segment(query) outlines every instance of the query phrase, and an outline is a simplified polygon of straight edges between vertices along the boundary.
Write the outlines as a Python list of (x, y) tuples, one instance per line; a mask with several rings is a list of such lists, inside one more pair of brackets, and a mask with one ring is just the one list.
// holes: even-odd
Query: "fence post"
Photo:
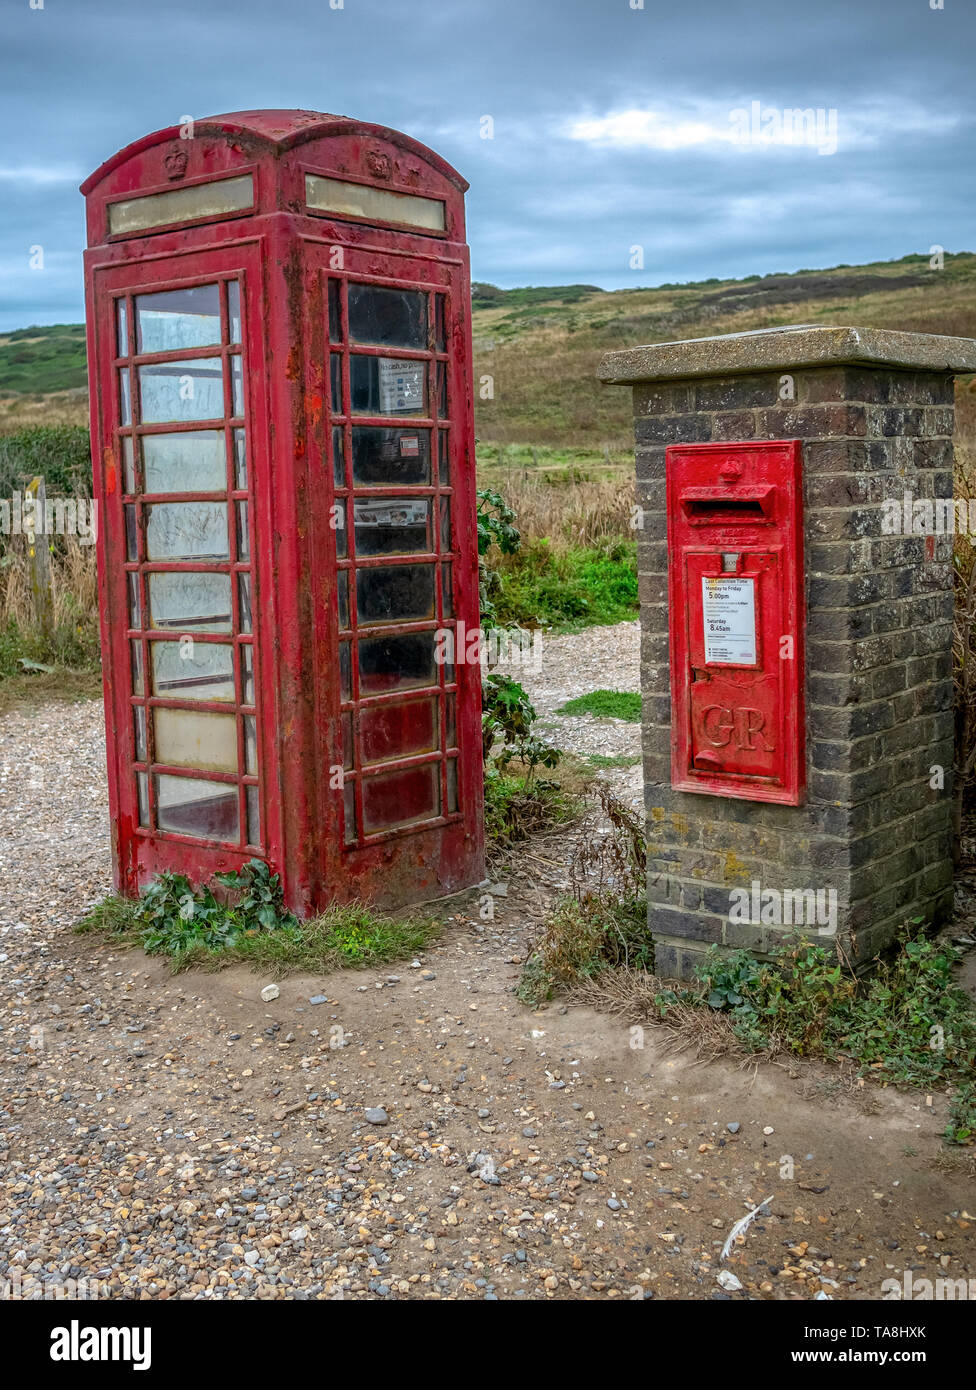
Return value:
[(30, 520), (25, 517), (25, 532), (28, 544), (29, 580), (34, 619), (45, 648), (53, 635), (53, 600), (51, 588), (50, 555), (46, 532), (46, 495), (44, 478), (36, 475), (25, 487), (25, 498), (32, 498), (33, 505)]

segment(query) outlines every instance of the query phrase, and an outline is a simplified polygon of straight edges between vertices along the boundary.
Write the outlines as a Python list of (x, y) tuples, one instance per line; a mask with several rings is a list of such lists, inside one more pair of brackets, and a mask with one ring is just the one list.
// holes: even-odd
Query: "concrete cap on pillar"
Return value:
[(605, 354), (598, 372), (599, 379), (608, 384), (726, 376), (755, 372), (848, 365), (879, 366), (919, 371), (962, 373), (976, 373), (976, 339), (869, 328), (796, 325), (718, 336), (647, 345)]

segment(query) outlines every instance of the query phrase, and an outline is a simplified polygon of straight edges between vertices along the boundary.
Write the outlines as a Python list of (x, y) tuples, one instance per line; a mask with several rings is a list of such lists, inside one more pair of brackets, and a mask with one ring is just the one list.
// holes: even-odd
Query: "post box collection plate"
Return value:
[(803, 590), (801, 445), (797, 440), (735, 444), (671, 445), (666, 452), (669, 571), (669, 628), (672, 705), (671, 774), (674, 789), (762, 801), (799, 805), (803, 795)]

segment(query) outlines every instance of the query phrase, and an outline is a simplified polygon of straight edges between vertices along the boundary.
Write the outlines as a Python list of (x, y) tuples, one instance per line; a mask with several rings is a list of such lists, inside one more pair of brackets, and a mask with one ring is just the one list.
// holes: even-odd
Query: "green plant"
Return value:
[(244, 936), (288, 930), (295, 926), (297, 920), (283, 908), (281, 882), (264, 861), (252, 859), (239, 871), (215, 874), (216, 883), (229, 891), (231, 897), (219, 898), (208, 883), (195, 888), (184, 874), (162, 873), (152, 880), (134, 902), (113, 896), (91, 910), (79, 925), (79, 930), (100, 932), (140, 942), (147, 954), (164, 954), (178, 959), (192, 952), (218, 953), (237, 943)]
[(251, 860), (241, 871), (215, 875), (216, 881), (233, 895), (225, 902), (207, 885), (196, 888), (183, 875), (159, 874), (136, 901), (112, 896), (93, 906), (76, 930), (104, 935), (117, 943), (143, 947), (147, 953), (168, 955), (174, 972), (196, 967), (213, 970), (238, 962), (277, 979), (295, 970), (310, 973), (380, 964), (417, 954), (441, 934), (440, 922), (415, 915), (396, 917), (378, 913), (367, 904), (334, 905), (311, 919), (299, 920), (282, 908), (280, 881), (262, 860)]
[(497, 570), (489, 566), (486, 557), (494, 544), (503, 555), (513, 555), (521, 546), (521, 536), (515, 524), (516, 514), (497, 491), (489, 488), (477, 489), (477, 506), (476, 517), (479, 564), (479, 595), (482, 626), (486, 633), (500, 625), (493, 598), (499, 588), (499, 576)]
[(522, 685), (508, 676), (493, 674), (488, 676), (483, 684), (482, 722), (483, 756), (487, 762), (497, 741), (501, 740), (501, 751), (493, 756), (498, 769), (504, 769), (517, 760), (526, 766), (530, 777), (538, 766), (553, 769), (561, 757), (559, 750), (547, 744), (532, 733), (532, 727), (538, 717)]

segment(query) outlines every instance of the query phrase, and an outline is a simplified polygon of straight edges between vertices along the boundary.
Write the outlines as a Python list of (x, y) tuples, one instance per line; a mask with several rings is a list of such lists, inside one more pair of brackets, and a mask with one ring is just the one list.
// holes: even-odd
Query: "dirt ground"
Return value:
[[(826, 1067), (696, 1065), (656, 1026), (640, 1034), (595, 1012), (554, 1003), (533, 1013), (513, 997), (520, 966), (550, 899), (564, 881), (567, 842), (556, 837), (532, 845), (491, 888), (445, 904), (446, 933), (435, 949), (389, 969), (286, 979), (270, 1004), (259, 998), (265, 980), (242, 969), (171, 976), (165, 963), (74, 935), (70, 924), (110, 886), (98, 706), (90, 703), (12, 712), (0, 722), (0, 1114), (0, 1278), (32, 1292), (57, 1279), (94, 1280), (100, 1296), (132, 1298), (879, 1299), (884, 1279), (976, 1278), (976, 1197), (970, 1152), (944, 1150), (945, 1097), (846, 1086)], [(593, 650), (600, 633), (565, 639), (565, 699), (598, 685), (636, 689), (636, 637), (613, 669)], [(769, 1202), (724, 1262), (719, 1252), (733, 1225), (767, 1197)], [(561, 701), (535, 689), (546, 714)], [(594, 747), (608, 738), (607, 727), (593, 727)]]

